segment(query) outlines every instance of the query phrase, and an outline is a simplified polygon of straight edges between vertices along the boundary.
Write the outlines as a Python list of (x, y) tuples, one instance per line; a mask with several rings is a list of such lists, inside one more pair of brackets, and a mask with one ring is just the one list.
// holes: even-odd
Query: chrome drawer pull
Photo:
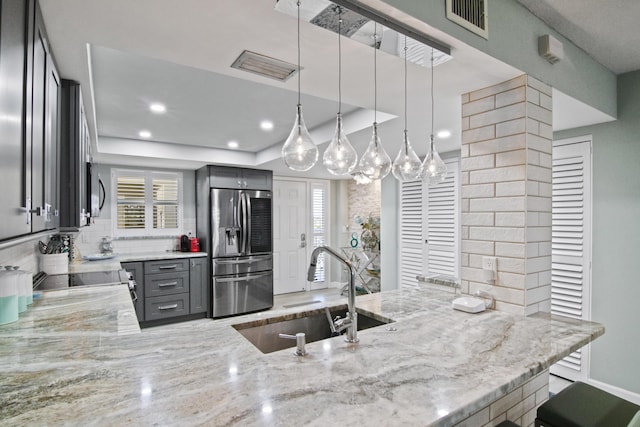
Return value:
[(176, 281), (172, 282), (170, 282), (158, 284), (158, 287), (166, 287), (175, 286), (179, 283)]
[(174, 264), (175, 265), (165, 266), (160, 266), (158, 267), (160, 270), (173, 269), (177, 268), (178, 266)]
[(176, 309), (178, 306), (177, 302), (176, 304), (169, 305), (165, 306), (159, 306), (158, 309), (161, 310), (165, 310)]

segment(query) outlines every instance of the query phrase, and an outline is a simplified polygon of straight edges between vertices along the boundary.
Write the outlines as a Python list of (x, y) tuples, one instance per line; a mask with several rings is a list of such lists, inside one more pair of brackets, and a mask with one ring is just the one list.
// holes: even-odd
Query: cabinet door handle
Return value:
[(158, 284), (158, 287), (166, 287), (175, 286), (179, 283), (176, 281), (172, 282), (170, 282)]
[(177, 302), (176, 304), (174, 304), (163, 306), (159, 306), (158, 309), (161, 310), (167, 310), (176, 309), (178, 306)]
[(163, 266), (157, 267), (161, 270), (165, 270), (178, 268), (177, 267), (177, 265), (172, 265), (168, 266)]

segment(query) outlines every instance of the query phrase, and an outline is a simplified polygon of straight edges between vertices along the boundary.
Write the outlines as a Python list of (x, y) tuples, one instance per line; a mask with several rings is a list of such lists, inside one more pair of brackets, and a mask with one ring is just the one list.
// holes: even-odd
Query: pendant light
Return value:
[(403, 133), (403, 140), (398, 154), (393, 163), (392, 170), (394, 177), (400, 181), (414, 181), (420, 178), (422, 170), (422, 165), (416, 153), (412, 148), (408, 138), (407, 123), (407, 38), (405, 35), (405, 40), (404, 51), (405, 55), (404, 72), (404, 104), (405, 126)]
[(307, 129), (302, 116), (301, 93), (300, 72), (301, 74), (300, 61), (300, 0), (297, 3), (297, 57), (298, 61), (297, 65), (298, 73), (298, 100), (294, 125), (282, 148), (282, 158), (289, 169), (296, 171), (307, 171), (313, 167), (317, 161), (318, 157), (318, 149), (311, 137)]
[(377, 33), (377, 22), (374, 25), (374, 105), (374, 112), (373, 133), (369, 144), (359, 163), (359, 168), (361, 173), (368, 178), (373, 180), (382, 179), (388, 175), (391, 169), (391, 159), (384, 149), (378, 134), (377, 125), (377, 52), (378, 48)]
[(337, 6), (338, 18), (338, 51), (339, 55), (338, 68), (338, 83), (339, 105), (337, 116), (337, 124), (335, 133), (323, 156), (323, 163), (329, 172), (335, 175), (343, 175), (350, 174), (355, 168), (358, 158), (357, 153), (348, 140), (343, 130), (341, 108), (341, 40), (342, 8)]
[(435, 149), (434, 142), (434, 85), (433, 81), (434, 67), (434, 52), (432, 47), (431, 52), (431, 129), (429, 150), (423, 164), (423, 180), (430, 185), (434, 185), (443, 182), (447, 174), (447, 170), (446, 166)]

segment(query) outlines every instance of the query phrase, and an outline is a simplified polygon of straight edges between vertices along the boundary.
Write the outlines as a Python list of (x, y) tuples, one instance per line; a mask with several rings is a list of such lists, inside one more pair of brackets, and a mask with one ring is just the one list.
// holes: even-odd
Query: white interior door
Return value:
[[(590, 310), (591, 274), (591, 138), (573, 138), (554, 142), (553, 151), (552, 182), (552, 281), (551, 314), (591, 321)], [(589, 344), (558, 362), (550, 368), (552, 373), (574, 381), (588, 379), (589, 361)]]
[(274, 180), (273, 185), (274, 220), (274, 295), (306, 290), (307, 284), (306, 272), (308, 267), (306, 253), (306, 248), (309, 243), (307, 233), (308, 228), (307, 223), (308, 214), (307, 197), (307, 186), (305, 182), (282, 180)]

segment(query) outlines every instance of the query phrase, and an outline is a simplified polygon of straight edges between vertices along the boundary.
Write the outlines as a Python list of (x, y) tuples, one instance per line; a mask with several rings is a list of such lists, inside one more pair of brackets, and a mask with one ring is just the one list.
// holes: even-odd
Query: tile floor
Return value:
[[(340, 294), (341, 288), (329, 288), (312, 291), (298, 292), (283, 294), (274, 296), (274, 309), (288, 308), (298, 306), (296, 305), (317, 304), (320, 306), (330, 303), (339, 302), (346, 302), (346, 297)], [(549, 393), (556, 394), (569, 385), (572, 382), (550, 374), (549, 387)]]

